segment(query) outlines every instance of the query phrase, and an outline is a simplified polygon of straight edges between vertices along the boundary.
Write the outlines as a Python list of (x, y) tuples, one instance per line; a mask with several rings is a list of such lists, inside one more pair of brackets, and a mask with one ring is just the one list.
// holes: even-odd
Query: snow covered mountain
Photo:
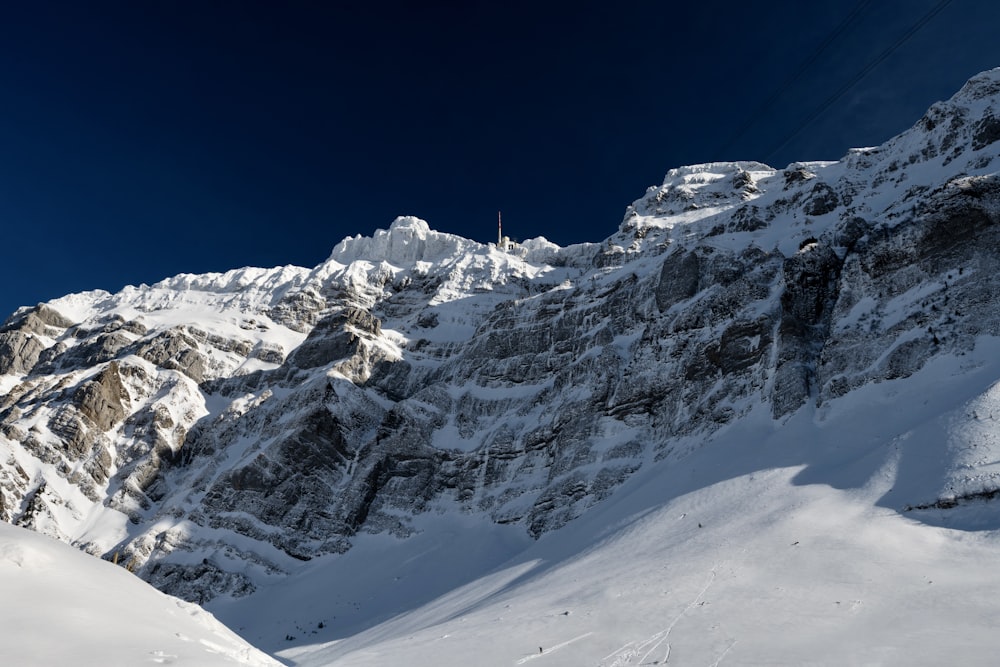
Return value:
[[(933, 633), (903, 641), (893, 629), (894, 603), (949, 608), (971, 657), (988, 655), (1000, 589), (987, 564), (997, 553), (1000, 440), (994, 417), (1000, 366), (1000, 68), (976, 76), (950, 100), (935, 105), (912, 129), (878, 147), (854, 150), (838, 162), (801, 162), (780, 170), (749, 161), (677, 168), (628, 208), (619, 230), (604, 242), (561, 248), (538, 237), (507, 250), (434, 231), (417, 217), (398, 218), (387, 230), (343, 240), (322, 265), (178, 276), (150, 286), (72, 295), (13, 314), (0, 332), (0, 517), (126, 566), (161, 590), (204, 605), (257, 645), (300, 664), (393, 664), (506, 664), (541, 657), (567, 664), (626, 665), (655, 660), (767, 662), (783, 628), (801, 633), (786, 664), (874, 661), (900, 664), (941, 650)], [(940, 620), (929, 612), (906, 617), (921, 631)], [(852, 629), (868, 640), (858, 649), (846, 644)], [(856, 597), (819, 605), (812, 594)], [(676, 624), (691, 624), (683, 647)]]

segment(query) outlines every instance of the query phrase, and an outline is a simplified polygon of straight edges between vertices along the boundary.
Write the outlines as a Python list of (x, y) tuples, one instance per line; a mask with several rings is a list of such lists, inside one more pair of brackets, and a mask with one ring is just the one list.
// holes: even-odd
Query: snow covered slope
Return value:
[[(937, 585), (928, 602), (951, 609), (949, 628), (978, 657), (995, 592), (989, 580), (973, 595), (970, 582), (985, 578), (1000, 513), (1000, 438), (994, 422), (1000, 318), (1000, 69), (977, 75), (951, 99), (936, 105), (908, 131), (881, 146), (852, 151), (839, 162), (802, 162), (781, 170), (751, 161), (676, 168), (628, 208), (618, 231), (602, 243), (560, 248), (539, 237), (505, 250), (434, 231), (422, 220), (404, 216), (371, 237), (346, 238), (321, 265), (174, 277), (156, 285), (73, 295), (15, 313), (0, 330), (0, 517), (129, 566), (161, 590), (203, 604), (258, 645), (304, 664), (381, 662), (411, 647), (426, 662), (506, 664), (538, 656), (568, 664), (666, 660), (681, 662), (681, 627), (715, 608), (688, 636), (690, 662), (772, 662), (775, 638), (798, 632), (803, 645), (784, 663), (864, 661), (844, 639), (860, 627), (871, 631), (860, 645), (875, 651), (894, 626), (889, 609), (925, 600), (910, 574), (924, 567)], [(938, 612), (913, 613), (920, 640), (890, 638), (872, 660), (901, 664), (940, 649), (930, 628)], [(815, 600), (853, 594), (855, 627)], [(463, 647), (440, 644), (441, 635), (465, 636)], [(869, 584), (858, 592), (851, 567)], [(726, 593), (709, 610), (709, 591)]]
[[(632, 477), (610, 501), (444, 594), (342, 638), (320, 628), (306, 645), (277, 653), (297, 665), (580, 665), (889, 665), (994, 664), (1000, 588), (994, 567), (1000, 542), (998, 512), (985, 503), (970, 503), (956, 512), (932, 510), (919, 517), (886, 508), (910, 474), (939, 474), (941, 434), (957, 435), (973, 420), (969, 407), (998, 400), (996, 345), (975, 361), (983, 366), (971, 377), (958, 371), (959, 360), (944, 360), (921, 372), (914, 382), (894, 381), (835, 402), (838, 414), (822, 418), (806, 410), (779, 427), (765, 414), (754, 414), (675, 465), (656, 464)], [(283, 600), (278, 590), (268, 595), (269, 604), (285, 604), (289, 621), (315, 631), (315, 620), (335, 608), (320, 596), (303, 595), (304, 585)], [(380, 570), (381, 580), (360, 567), (330, 577), (365, 577), (367, 595), (358, 595), (359, 604), (378, 604), (383, 593), (407, 586), (412, 575), (401, 568)], [(924, 400), (937, 385), (952, 395), (941, 416), (928, 417)], [(380, 551), (383, 561), (402, 562), (418, 553), (403, 541), (390, 552)], [(265, 630), (249, 621), (249, 637), (274, 650)], [(307, 603), (291, 611), (293, 597)], [(885, 405), (899, 407), (886, 417)], [(314, 569), (309, 579), (324, 581)]]
[(161, 594), (119, 567), (95, 559), (55, 540), (0, 522), (0, 663), (7, 665), (83, 665), (90, 666), (173, 664), (198, 666), (253, 665), (262, 667), (280, 664), (246, 643), (207, 613), (195, 605)]

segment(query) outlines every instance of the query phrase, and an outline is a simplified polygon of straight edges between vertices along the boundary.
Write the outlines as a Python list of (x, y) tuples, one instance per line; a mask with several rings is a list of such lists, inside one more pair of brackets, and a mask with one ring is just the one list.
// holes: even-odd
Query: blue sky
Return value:
[[(908, 0), (628, 2), (205, 2), (10, 2), (0, 17), (0, 223), (6, 243), (0, 270), (0, 314), (74, 291), (147, 283), (181, 272), (221, 271), (243, 266), (316, 265), (342, 237), (386, 227), (400, 213), (421, 216), (435, 229), (491, 241), (498, 208), (512, 237), (544, 236), (560, 244), (601, 240), (615, 231), (626, 206), (675, 166), (716, 160), (757, 159), (781, 168), (793, 160), (838, 159), (849, 147), (877, 144), (912, 125), (932, 102), (948, 97), (977, 72), (1000, 65), (1000, 4), (989, 0)], [(882, 56), (882, 61), (798, 133), (791, 136), (824, 102)], [(906, 40), (909, 29), (937, 7), (938, 13)]]

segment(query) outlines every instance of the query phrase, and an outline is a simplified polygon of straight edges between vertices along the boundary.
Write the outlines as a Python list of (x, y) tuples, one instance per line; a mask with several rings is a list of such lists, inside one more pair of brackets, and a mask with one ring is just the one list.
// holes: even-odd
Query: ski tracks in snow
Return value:
[[(679, 613), (665, 629), (641, 641), (629, 643), (605, 657), (601, 660), (600, 667), (626, 667), (632, 665), (664, 665), (668, 664), (671, 649), (671, 645), (668, 641), (671, 632), (678, 622), (693, 608), (701, 604), (705, 595), (715, 581), (718, 567), (712, 569), (708, 580), (695, 598), (686, 606)], [(736, 644), (734, 639), (711, 667), (717, 667), (728, 652)], [(648, 661), (653, 653), (665, 645), (664, 654), (661, 660)]]
[(587, 632), (587, 633), (548, 648), (543, 650), (539, 653), (526, 656), (516, 661), (518, 665), (524, 664), (533, 659), (538, 658), (556, 651), (593, 634), (593, 632)]
[[(601, 660), (602, 667), (625, 667), (631, 664), (645, 665), (646, 659), (666, 641), (668, 636), (668, 629), (655, 634), (641, 642), (631, 642)], [(667, 644), (666, 653), (663, 662), (665, 663), (669, 656), (669, 644)], [(633, 663), (634, 659), (638, 661)]]

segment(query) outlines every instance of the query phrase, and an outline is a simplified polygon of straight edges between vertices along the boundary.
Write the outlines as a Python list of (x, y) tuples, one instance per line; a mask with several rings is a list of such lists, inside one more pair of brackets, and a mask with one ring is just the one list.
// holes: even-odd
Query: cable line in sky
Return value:
[(786, 146), (813, 121), (821, 115), (867, 75), (887, 58), (953, 1), (951, 0), (942, 0), (906, 31), (892, 44), (872, 60), (853, 77), (803, 119), (797, 127), (775, 148), (765, 156), (765, 162), (771, 161), (775, 154)]
[(860, 0), (851, 11), (800, 65), (765, 101), (761, 103), (736, 131), (725, 144), (715, 152), (719, 159), (726, 159), (725, 153), (730, 150), (733, 146), (773, 105), (819, 58), (828, 47), (849, 28), (852, 23), (863, 13), (872, 0)]

